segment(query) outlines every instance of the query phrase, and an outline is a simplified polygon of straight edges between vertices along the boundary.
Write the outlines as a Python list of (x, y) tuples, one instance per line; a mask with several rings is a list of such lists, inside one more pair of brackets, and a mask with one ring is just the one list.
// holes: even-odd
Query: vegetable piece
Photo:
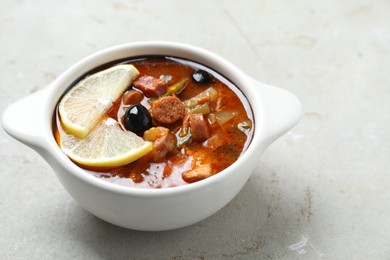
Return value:
[(188, 131), (185, 135), (181, 136), (180, 133), (180, 132), (179, 130), (175, 135), (176, 135), (176, 144), (179, 149), (181, 147), (185, 144), (190, 140), (191, 136), (190, 132)]
[(239, 126), (239, 128), (247, 129), (251, 129), (252, 127), (252, 122), (250, 120), (247, 120), (243, 121), (238, 124)]
[(165, 128), (166, 127), (162, 127), (158, 126), (160, 127), (152, 127), (144, 132), (143, 139), (148, 141), (152, 142), (168, 134), (169, 133), (169, 129)]
[(189, 80), (190, 79), (186, 78), (169, 87), (168, 88), (167, 92), (163, 95), (165, 96), (169, 96), (175, 94), (179, 94), (186, 86)]
[(236, 112), (228, 111), (221, 111), (214, 113), (215, 119), (219, 126), (221, 126), (228, 122), (230, 120), (237, 114)]
[(193, 80), (198, 83), (204, 85), (209, 84), (213, 82), (213, 76), (211, 74), (204, 70), (196, 70), (192, 75)]
[(210, 134), (209, 127), (207, 123), (202, 114), (190, 114), (189, 117), (192, 139), (195, 141), (203, 141), (209, 138)]
[(144, 75), (133, 82), (134, 87), (142, 91), (145, 96), (151, 98), (156, 98), (161, 96), (167, 92), (167, 85), (165, 81), (161, 79), (158, 79), (154, 77), (148, 75)]
[(187, 114), (184, 118), (182, 123), (182, 127), (180, 128), (179, 135), (181, 137), (186, 137), (184, 136), (188, 135), (189, 129), (189, 115)]
[(167, 84), (172, 78), (172, 76), (170, 75), (161, 75), (160, 78), (161, 79), (165, 81)]
[(140, 136), (141, 135), (148, 129), (153, 126), (152, 125), (152, 119), (150, 114), (148, 110), (143, 106), (139, 104), (135, 105), (133, 105), (126, 111), (124, 121), (125, 128), (130, 131), (135, 133)]
[(237, 126), (239, 130), (240, 130), (245, 133), (248, 134), (252, 127), (252, 122), (250, 120), (247, 120), (240, 122)]
[(182, 125), (180, 129), (175, 133), (177, 142), (177, 147), (181, 147), (190, 140), (191, 136), (190, 129), (190, 125), (189, 114), (187, 114), (183, 119)]
[(174, 150), (175, 146), (175, 137), (171, 134), (167, 128), (163, 127), (152, 127), (144, 133), (143, 137), (145, 141), (149, 141), (152, 142), (153, 147), (152, 154), (154, 161), (158, 161), (162, 159), (170, 152)]
[(208, 96), (204, 96), (206, 97), (202, 97), (198, 99), (198, 104), (202, 104), (210, 102), (210, 97)]
[(216, 99), (218, 95), (218, 91), (212, 87), (211, 87), (209, 88), (195, 96), (183, 102), (185, 107), (187, 108), (191, 108), (196, 106), (199, 105), (199, 100), (200, 101), (201, 101), (200, 103), (205, 103), (203, 101), (205, 97), (208, 97), (210, 102)]
[(198, 105), (192, 108), (188, 109), (187, 108), (187, 113), (192, 114), (209, 114), (210, 112), (210, 107), (208, 103), (203, 103), (205, 104)]
[(215, 111), (220, 111), (222, 106), (222, 97), (218, 97), (218, 99), (216, 101)]
[(183, 103), (175, 96), (167, 96), (159, 99), (154, 102), (153, 102), (151, 110), (152, 115), (155, 120), (160, 123), (166, 124), (170, 124), (184, 117), (185, 111)]

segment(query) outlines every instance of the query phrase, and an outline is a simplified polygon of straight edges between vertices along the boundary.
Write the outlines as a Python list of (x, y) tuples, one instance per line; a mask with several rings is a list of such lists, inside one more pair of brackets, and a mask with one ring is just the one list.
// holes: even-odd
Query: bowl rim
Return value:
[[(97, 188), (116, 193), (138, 197), (167, 197), (179, 194), (192, 192), (212, 186), (234, 174), (239, 174), (239, 169), (244, 167), (245, 163), (252, 160), (261, 145), (261, 141), (262, 137), (264, 112), (261, 108), (261, 101), (255, 91), (252, 80), (249, 76), (227, 60), (216, 54), (207, 50), (195, 46), (177, 42), (159, 41), (142, 41), (113, 46), (91, 54), (72, 65), (47, 87), (48, 91), (48, 95), (44, 104), (45, 144), (41, 147), (46, 149), (67, 172), (79, 180)], [(200, 58), (194, 61), (203, 60), (212, 61), (230, 74), (227, 76), (218, 69), (215, 69), (234, 83), (239, 90), (243, 93), (249, 104), (252, 110), (254, 127), (252, 139), (244, 153), (232, 164), (222, 171), (203, 180), (185, 185), (181, 185), (173, 187), (157, 188), (139, 188), (126, 186), (108, 182), (85, 172), (85, 170), (73, 163), (63, 152), (56, 142), (54, 136), (52, 126), (53, 115), (56, 105), (63, 94), (70, 85), (64, 85), (64, 82), (76, 80), (75, 74), (83, 74), (89, 70), (88, 68), (93, 64), (91, 69), (113, 60), (105, 60), (102, 64), (102, 59), (114, 53), (119, 53), (134, 49), (161, 49), (175, 51), (179, 54), (175, 57), (189, 58), (180, 54), (192, 55)], [(206, 63), (200, 63), (214, 69), (214, 67)], [(161, 53), (158, 55), (169, 55), (166, 53)], [(135, 56), (134, 54), (123, 58)], [(57, 174), (58, 170), (53, 167)], [(150, 55), (157, 55), (155, 52)]]

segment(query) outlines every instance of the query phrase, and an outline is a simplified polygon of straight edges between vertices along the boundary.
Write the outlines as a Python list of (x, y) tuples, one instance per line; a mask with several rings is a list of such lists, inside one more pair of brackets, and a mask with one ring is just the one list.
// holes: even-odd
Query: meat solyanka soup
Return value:
[(59, 103), (54, 122), (55, 136), (58, 144), (75, 163), (95, 176), (110, 182), (133, 187), (148, 188), (174, 187), (202, 180), (220, 172), (236, 161), (249, 145), (253, 132), (253, 121), (250, 107), (242, 93), (230, 81), (211, 69), (191, 61), (173, 57), (157, 56), (145, 56), (110, 63), (93, 70), (71, 86)]

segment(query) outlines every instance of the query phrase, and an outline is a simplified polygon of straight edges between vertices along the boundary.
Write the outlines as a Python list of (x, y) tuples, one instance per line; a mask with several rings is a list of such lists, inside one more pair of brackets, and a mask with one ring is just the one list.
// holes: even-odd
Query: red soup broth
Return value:
[[(189, 79), (184, 89), (175, 95), (182, 101), (188, 100), (211, 87), (218, 91), (218, 97), (208, 103), (210, 112), (203, 115), (209, 131), (209, 137), (205, 140), (193, 140), (190, 132), (183, 136), (181, 132), (184, 123), (182, 119), (170, 124), (161, 124), (153, 120), (153, 127), (162, 126), (168, 129), (170, 133), (175, 139), (175, 147), (162, 158), (154, 158), (149, 154), (127, 165), (114, 168), (94, 168), (78, 165), (92, 175), (109, 182), (131, 187), (144, 188), (165, 188), (188, 184), (217, 174), (234, 163), (249, 145), (253, 134), (253, 118), (250, 106), (242, 92), (229, 80), (217, 72), (207, 67), (189, 60), (174, 57), (158, 56), (143, 56), (112, 62), (94, 69), (83, 76), (80, 80), (89, 75), (119, 64), (132, 64), (140, 71), (138, 78), (144, 75), (152, 76), (158, 79), (166, 79), (168, 87), (186, 78)], [(123, 117), (129, 106), (123, 102), (124, 98), (120, 97), (105, 115), (118, 121), (126, 131), (123, 121)], [(212, 83), (201, 84), (193, 79), (193, 74), (199, 70), (205, 71), (212, 76)], [(53, 126), (56, 140), (59, 145), (61, 137), (66, 134), (61, 125), (57, 109)], [(189, 172), (200, 166), (207, 165), (207, 173), (203, 175), (184, 178)], [(144, 96), (140, 103), (150, 111), (152, 100)], [(223, 123), (219, 124), (218, 119), (222, 117)], [(132, 84), (128, 89), (135, 89)]]

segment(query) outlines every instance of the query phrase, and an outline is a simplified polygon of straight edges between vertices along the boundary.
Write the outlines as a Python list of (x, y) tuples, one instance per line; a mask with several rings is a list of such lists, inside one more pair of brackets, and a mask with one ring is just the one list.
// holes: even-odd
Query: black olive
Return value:
[(152, 119), (150, 114), (148, 110), (143, 106), (139, 104), (137, 104), (130, 106), (130, 107), (125, 114), (124, 123), (125, 128), (130, 131), (135, 133), (140, 136), (147, 130), (152, 127)]
[(196, 70), (192, 75), (193, 80), (198, 83), (201, 84), (209, 84), (213, 82), (213, 76), (209, 73), (207, 71), (201, 70)]

